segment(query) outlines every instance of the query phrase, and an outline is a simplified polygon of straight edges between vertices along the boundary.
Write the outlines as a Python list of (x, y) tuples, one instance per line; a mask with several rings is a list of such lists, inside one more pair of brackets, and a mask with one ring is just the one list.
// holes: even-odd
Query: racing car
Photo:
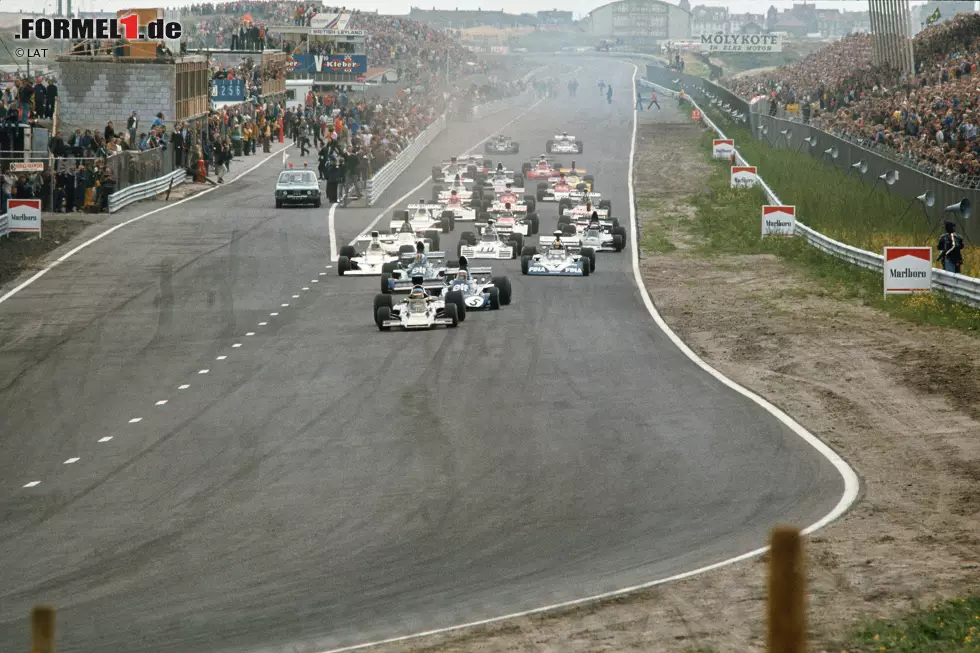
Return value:
[[(576, 233), (582, 247), (591, 249), (597, 252), (604, 251), (610, 251), (621, 252), (626, 245), (626, 231), (624, 227), (618, 225), (614, 226), (609, 221), (601, 222), (596, 211), (592, 216), (585, 225), (580, 227)], [(565, 236), (565, 229), (561, 231)], [(574, 229), (574, 225), (565, 225), (570, 226)]]
[(486, 142), (485, 147), (485, 152), (489, 154), (495, 153), (498, 154), (519, 154), (519, 144), (508, 136), (503, 135), (499, 135), (493, 137)]
[(458, 192), (450, 191), (449, 196), (439, 202), (443, 206), (443, 211), (441, 215), (446, 215), (448, 211), (452, 213), (454, 221), (473, 221), (477, 220), (478, 211), (482, 209), (483, 205), (480, 197), (471, 197), (469, 201), (464, 201)]
[(566, 132), (562, 132), (546, 142), (546, 153), (576, 153), (581, 154), (584, 150), (584, 145), (582, 141), (577, 140)]
[(559, 175), (562, 165), (557, 162), (548, 159), (546, 155), (541, 155), (538, 160), (532, 163), (526, 163), (522, 165), (522, 172), (527, 179), (538, 180), (544, 180), (551, 179)]
[(494, 218), (489, 218), (485, 225), (477, 225), (479, 238), (471, 231), (462, 232), (457, 248), (457, 253), (461, 259), (467, 258), (478, 259), (515, 259), (523, 244), (523, 238), (521, 234), (505, 233), (496, 230)]
[[(416, 251), (415, 235), (411, 231), (406, 234), (408, 241), (400, 243), (393, 237), (383, 243), (380, 231), (372, 231), (363, 252), (359, 254), (353, 245), (348, 245), (341, 247), (337, 265), (339, 276), (352, 275), (361, 276), (380, 275), (385, 264), (397, 262), (402, 254), (413, 255)], [(362, 237), (357, 241), (363, 241)], [(394, 246), (395, 252), (391, 251)]]
[(442, 233), (447, 233), (454, 230), (455, 224), (454, 215), (450, 212), (446, 212), (441, 204), (427, 204), (424, 199), (420, 199), (418, 204), (409, 204), (406, 210), (397, 210), (393, 213), (389, 228), (393, 231), (400, 228), (407, 221), (416, 233), (431, 231), (441, 229)]
[(606, 220), (615, 220), (618, 226), (618, 219), (611, 218), (611, 201), (602, 199), (600, 193), (570, 193), (569, 196), (561, 198), (558, 203), (559, 227), (563, 224), (586, 223), (591, 216), (593, 212), (598, 212), (601, 219)]
[(461, 294), (467, 310), (481, 309), (496, 310), (511, 303), (512, 288), (509, 279), (505, 276), (492, 277), (492, 267), (469, 267), (466, 257), (461, 257), (456, 270), (451, 267), (446, 272), (447, 292), (453, 293), (457, 292)]
[(394, 327), (406, 329), (429, 329), (439, 326), (454, 328), (458, 326), (461, 320), (458, 306), (465, 303), (461, 293), (457, 291), (451, 291), (443, 295), (430, 294), (425, 288), (423, 277), (417, 275), (408, 280), (412, 287), (407, 297), (396, 302), (391, 294), (378, 294), (374, 300), (374, 312), (375, 322), (380, 331), (387, 331)]
[(447, 268), (444, 264), (445, 252), (430, 252), (426, 255), (424, 244), (418, 243), (415, 257), (402, 257), (397, 263), (387, 263), (383, 265), (381, 279), (381, 294), (408, 292), (415, 286), (411, 280), (415, 277), (421, 277), (425, 285), (440, 288)]
[(561, 231), (554, 231), (552, 239), (541, 237), (541, 244), (546, 250), (542, 253), (538, 253), (537, 248), (532, 246), (523, 247), (521, 261), (522, 274), (534, 276), (587, 276), (595, 271), (595, 252), (590, 248), (583, 248), (577, 239), (562, 239)]
[(517, 205), (494, 203), (489, 209), (483, 220), (478, 220), (478, 224), (486, 220), (494, 220), (496, 230), (505, 237), (512, 236), (521, 236), (521, 238), (512, 238), (519, 243), (518, 251), (523, 245), (523, 237), (538, 234), (539, 219), (536, 213), (529, 211), (526, 205)]
[(572, 185), (565, 177), (561, 176), (551, 183), (540, 182), (537, 188), (536, 195), (537, 201), (548, 202), (559, 202), (563, 199), (569, 199), (571, 203), (569, 207), (577, 201), (583, 201), (593, 195), (598, 195), (598, 193), (592, 193), (589, 189), (589, 185), (584, 182)]
[(463, 200), (469, 202), (476, 195), (474, 184), (469, 184), (469, 187), (464, 183), (458, 177), (446, 185), (439, 183), (434, 183), (432, 190), (432, 202), (437, 203), (447, 201), (454, 193)]
[(433, 180), (447, 182), (452, 181), (455, 175), (460, 175), (461, 178), (474, 180), (479, 176), (484, 176), (491, 171), (492, 161), (483, 159), (481, 155), (472, 155), (474, 156), (453, 157), (448, 161), (432, 168), (432, 174)]

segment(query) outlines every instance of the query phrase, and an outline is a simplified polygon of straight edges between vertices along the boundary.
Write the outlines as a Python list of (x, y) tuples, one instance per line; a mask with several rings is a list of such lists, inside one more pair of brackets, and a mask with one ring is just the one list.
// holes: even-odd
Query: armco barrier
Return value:
[[(857, 266), (883, 272), (883, 255), (863, 250), (832, 239), (809, 227), (797, 219), (796, 224), (796, 233), (804, 238), (808, 244), (828, 254)], [(933, 269), (932, 283), (934, 290), (942, 290), (958, 301), (975, 306), (980, 306), (980, 279), (948, 272), (938, 269)], [(711, 120), (700, 105), (688, 95), (691, 106), (701, 111), (702, 120), (721, 138), (727, 138), (720, 128)], [(646, 80), (637, 79), (638, 85), (654, 89), (663, 94), (672, 97), (678, 97), (677, 91)], [(782, 201), (760, 176), (759, 182), (765, 193), (769, 204), (782, 205)], [(735, 155), (737, 165), (751, 166), (736, 148)]]
[(365, 194), (368, 207), (372, 206), (381, 195), (418, 156), (438, 134), (444, 130), (447, 123), (447, 117), (444, 113), (438, 118), (421, 134), (415, 140), (412, 144), (386, 165), (367, 181)]
[(5, 213), (5, 214), (0, 215), (0, 237), (9, 237), (9, 215)]
[(187, 179), (186, 171), (182, 168), (158, 178), (147, 182), (133, 185), (110, 195), (108, 201), (109, 212), (113, 213), (134, 202), (152, 197), (162, 192), (166, 192), (169, 187), (181, 184)]

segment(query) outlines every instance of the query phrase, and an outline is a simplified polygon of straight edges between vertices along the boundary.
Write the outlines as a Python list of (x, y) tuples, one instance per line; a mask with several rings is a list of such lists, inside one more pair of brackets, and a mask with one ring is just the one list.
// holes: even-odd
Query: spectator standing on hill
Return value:
[(945, 233), (940, 238), (936, 248), (940, 251), (939, 260), (947, 272), (960, 273), (962, 268), (962, 250), (964, 245), (962, 237), (955, 233), (955, 223), (951, 221), (945, 221)]
[(647, 107), (648, 111), (653, 105), (657, 105), (658, 110), (662, 110), (659, 104), (657, 95), (655, 91), (651, 91), (651, 99)]

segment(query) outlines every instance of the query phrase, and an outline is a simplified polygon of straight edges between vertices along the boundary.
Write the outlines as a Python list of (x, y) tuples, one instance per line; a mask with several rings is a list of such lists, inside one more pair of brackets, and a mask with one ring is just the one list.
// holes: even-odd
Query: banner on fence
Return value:
[(213, 80), (211, 92), (214, 102), (241, 102), (245, 100), (245, 85), (243, 79), (225, 79), (223, 80)]
[(37, 233), (40, 238), (41, 232), (41, 199), (14, 199), (12, 198), (8, 200), (8, 206), (9, 232), (14, 232)]
[(363, 74), (367, 72), (367, 55), (329, 55), (293, 54), (287, 65), (291, 71), (317, 73), (325, 72)]
[(45, 166), (45, 162), (15, 162), (10, 164), (10, 172), (42, 172)]
[(9, 237), (9, 215), (5, 213), (5, 214), (0, 215), (0, 237)]
[(704, 53), (747, 53), (782, 52), (782, 40), (780, 35), (764, 34), (736, 34), (714, 33), (716, 34), (701, 34), (700, 51)]
[(718, 159), (729, 159), (735, 152), (734, 139), (713, 139), (713, 158)]
[(931, 292), (932, 284), (932, 249), (928, 247), (884, 247), (884, 294), (906, 294), (922, 292)]
[(731, 188), (750, 188), (754, 186), (758, 180), (756, 167), (748, 166), (733, 166), (731, 169)]
[(795, 235), (796, 210), (795, 206), (784, 206), (766, 205), (762, 207), (762, 237), (775, 236), (791, 237)]

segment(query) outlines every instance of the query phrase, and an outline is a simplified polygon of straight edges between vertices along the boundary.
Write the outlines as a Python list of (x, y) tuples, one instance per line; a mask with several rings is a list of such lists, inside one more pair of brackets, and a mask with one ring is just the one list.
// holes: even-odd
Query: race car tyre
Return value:
[(493, 203), (493, 199), (485, 196), (482, 200), (482, 207), (483, 211), (487, 211), (488, 212), (491, 207)]
[(563, 224), (561, 227), (562, 236), (570, 237), (575, 236), (576, 232), (576, 227), (571, 224)]
[(450, 227), (450, 231), (454, 231), (455, 227), (455, 221), (456, 219), (455, 214), (453, 214), (449, 216)]
[(512, 233), (510, 236), (511, 240), (516, 243), (515, 251), (519, 251), (523, 248), (524, 238), (523, 234), (516, 233)]
[(584, 151), (584, 143), (581, 141), (576, 141), (577, 150), (579, 154), (583, 153)]
[(583, 181), (591, 187), (595, 187), (595, 183), (594, 176), (592, 175), (586, 175), (583, 177)]
[(594, 272), (596, 264), (596, 254), (594, 248), (582, 248), (581, 253), (582, 257), (587, 257), (590, 261), (590, 272)]
[(479, 211), (477, 222), (484, 224), (490, 219), (490, 214), (485, 210)]
[(534, 195), (529, 194), (525, 194), (523, 199), (529, 213), (535, 212), (536, 206), (536, 199)]
[(465, 243), (470, 246), (476, 245), (477, 241), (476, 235), (471, 231), (465, 231), (460, 234), (460, 242)]
[[(398, 269), (398, 262), (387, 262), (382, 265), (382, 273), (387, 273), (390, 275), (394, 270)], [(400, 253), (406, 253), (411, 252), (414, 254), (415, 248), (409, 245), (403, 245), (400, 249)], [(405, 248), (409, 248), (406, 252)]]
[(532, 167), (530, 163), (526, 162), (524, 162), (523, 164), (522, 162), (521, 170), (522, 174), (526, 174)]
[(316, 208), (320, 208), (321, 206), (321, 201), (320, 199), (316, 199), (313, 204), (313, 207)]
[(434, 181), (440, 179), (440, 177), (444, 177), (441, 167), (434, 166), (432, 169), (432, 178)]
[(388, 294), (377, 294), (374, 299), (374, 311), (376, 316), (378, 312), (378, 309), (382, 307), (386, 307), (390, 309), (393, 307), (393, 299), (392, 295)]
[(547, 191), (543, 189), (538, 189), (537, 192), (537, 201), (544, 201), (547, 193)]
[(617, 235), (621, 237), (624, 248), (627, 242), (627, 233), (625, 227), (619, 226), (614, 226), (611, 232), (613, 235)]
[(527, 255), (523, 255), (521, 259), (521, 270), (523, 275), (528, 275), (529, 269), (529, 264), (531, 260), (531, 256)]
[(455, 214), (454, 215), (453, 211), (447, 210), (443, 210), (441, 213), (441, 218), (444, 219), (450, 219), (454, 218)]
[(566, 198), (561, 198), (563, 199), (559, 200), (558, 209), (559, 216), (563, 215), (565, 209), (572, 209), (572, 203), (570, 199)]
[(534, 246), (528, 245), (530, 246), (525, 246), (521, 249), (521, 253), (522, 257), (529, 257), (533, 256), (537, 254), (537, 248)]
[(350, 259), (346, 256), (340, 256), (338, 259), (337, 269), (338, 267), (338, 275), (343, 277), (345, 272), (351, 269)]
[(499, 290), (499, 299), (501, 305), (506, 306), (511, 303), (512, 288), (509, 279), (505, 276), (501, 277), (493, 277), (492, 280), (493, 285)]
[[(399, 257), (400, 257), (406, 254), (415, 254), (416, 248), (410, 245), (401, 245), (399, 248)], [(397, 264), (393, 262), (389, 263), (385, 263), (384, 266), (392, 266), (391, 269), (385, 269), (383, 266), (383, 271), (392, 271)]]
[(440, 251), (440, 235), (439, 231), (435, 230), (426, 230), (424, 233), (424, 238), (431, 240), (431, 245), (432, 251)]
[(488, 290), (488, 310), (499, 310), (500, 308), (499, 288), (492, 286)]
[(582, 262), (582, 272), (583, 276), (590, 276), (592, 269), (591, 265), (589, 261), (583, 257)]
[(442, 233), (449, 233), (451, 230), (451, 221), (447, 218), (441, 218), (440, 222)]
[(458, 317), (458, 321), (461, 322), (466, 319), (466, 304), (462, 292), (458, 291), (451, 291), (446, 294), (445, 301), (446, 307), (455, 306)]
[(613, 247), (617, 253), (623, 251), (624, 244), (623, 237), (618, 234), (613, 234)]
[(551, 153), (552, 153), (553, 144), (554, 140), (550, 140), (546, 141), (546, 153), (550, 154)]
[(518, 253), (520, 249), (518, 242), (515, 240), (510, 240), (508, 243), (512, 250), (511, 258), (512, 260), (517, 258)]
[(277, 209), (281, 209), (283, 206), (283, 205), (282, 201), (277, 199), (275, 203)]
[(536, 213), (532, 213), (529, 217), (531, 224), (531, 235), (536, 235), (539, 233), (539, 229), (540, 223), (539, 218)]
[(339, 256), (345, 257), (352, 258), (356, 256), (356, 250), (353, 246), (349, 245), (345, 245), (340, 248)]
[(614, 229), (621, 226), (618, 218), (611, 218), (610, 221), (611, 222)]
[(600, 209), (604, 209), (611, 212), (611, 200), (605, 199), (599, 201), (598, 208)]
[[(492, 171), (493, 169), (493, 164), (492, 160), (488, 159), (484, 159), (484, 165), (488, 171)], [(481, 175), (484, 173), (480, 173)]]
[(513, 179), (513, 187), (518, 188), (523, 188), (525, 183), (523, 175), (515, 175)]
[(561, 229), (563, 225), (571, 224), (571, 215), (567, 215), (561, 214), (558, 219), (558, 228)]
[(380, 331), (389, 331), (391, 327), (384, 326), (383, 323), (387, 320), (391, 320), (391, 308), (385, 306), (381, 306), (376, 311), (375, 316), (376, 314), (375, 321)]
[(536, 187), (538, 191), (545, 190), (549, 189), (549, 184), (546, 182), (538, 182)]
[(456, 328), (462, 320), (459, 315), (456, 304), (447, 303), (444, 308), (444, 315), (453, 321), (446, 327), (452, 328)]
[(381, 282), (380, 280), (382, 294), (390, 294), (391, 290), (389, 286), (389, 282), (391, 278), (391, 273), (383, 272), (381, 276)]

